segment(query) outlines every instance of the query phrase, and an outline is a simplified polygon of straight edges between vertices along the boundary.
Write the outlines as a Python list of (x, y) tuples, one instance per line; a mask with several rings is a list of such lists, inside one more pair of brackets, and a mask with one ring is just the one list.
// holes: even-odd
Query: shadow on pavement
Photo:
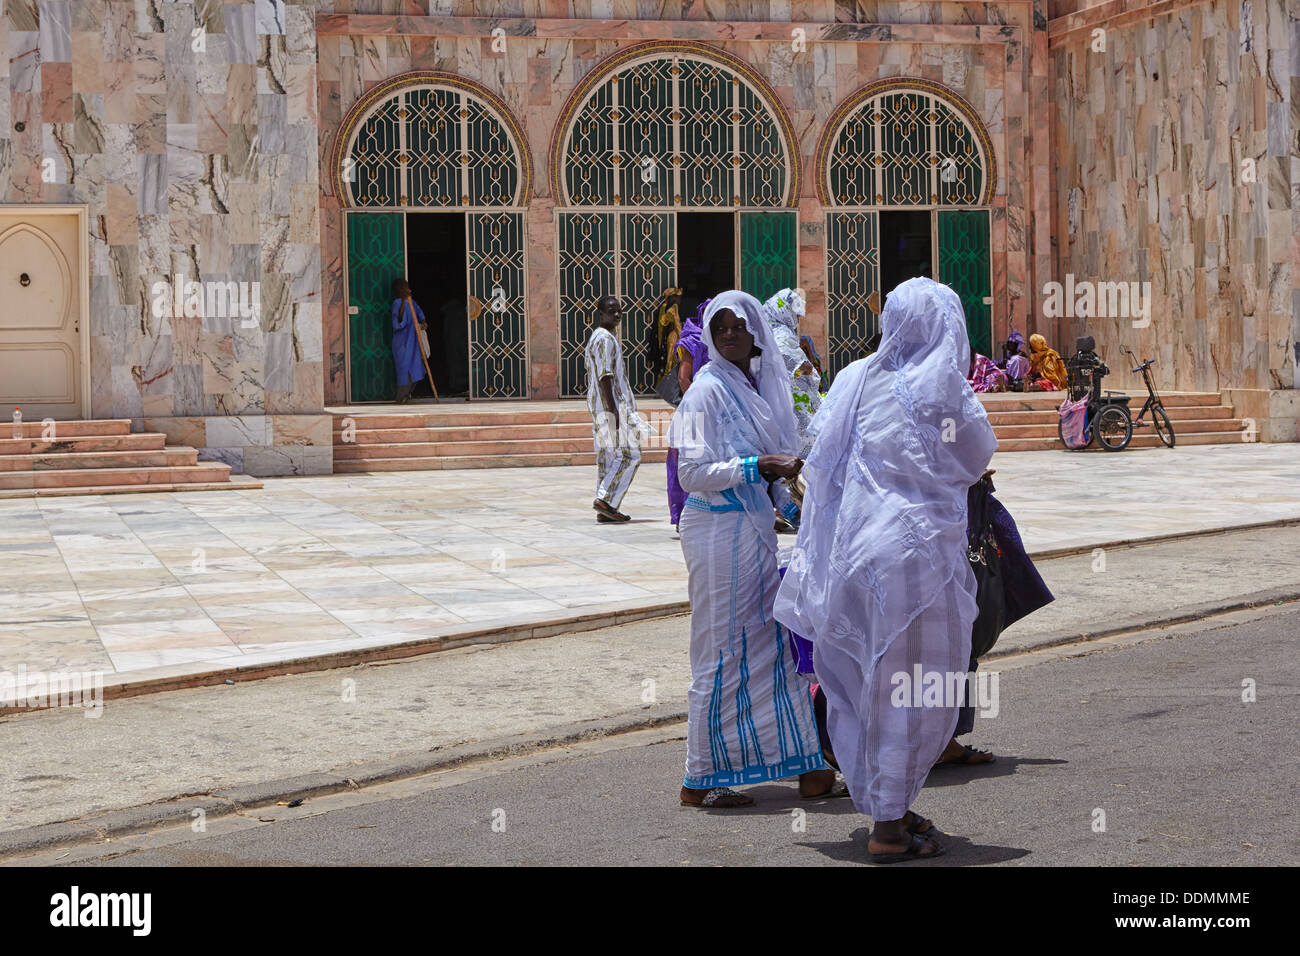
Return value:
[(867, 846), (871, 828), (864, 826), (853, 831), (848, 840), (824, 843), (803, 843), (799, 845), (816, 851), (832, 860), (866, 865), (893, 866), (964, 866), (1000, 863), (1023, 858), (1029, 854), (1028, 850), (1021, 848), (976, 844), (964, 837), (943, 833), (942, 838), (946, 851), (942, 856), (926, 859), (916, 859), (890, 864), (872, 864)]
[(967, 765), (955, 764), (936, 767), (930, 773), (925, 784), (925, 788), (938, 787), (959, 786), (992, 778), (1012, 775), (1020, 765), (1050, 765), (1067, 764), (1068, 760), (1053, 758), (1034, 758), (999, 755), (995, 762), (976, 765)]

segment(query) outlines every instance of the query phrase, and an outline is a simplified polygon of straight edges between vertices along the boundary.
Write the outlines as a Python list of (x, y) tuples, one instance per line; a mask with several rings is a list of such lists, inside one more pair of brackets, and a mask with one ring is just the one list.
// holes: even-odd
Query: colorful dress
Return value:
[(969, 382), (973, 390), (978, 393), (1006, 391), (1007, 386), (1007, 374), (986, 356), (975, 354)]
[[(705, 300), (700, 306), (695, 317), (688, 319), (677, 342), (676, 349), (678, 361), (688, 359), (692, 362), (692, 376), (698, 374), (709, 361), (708, 352), (701, 336), (702, 330), (701, 320), (705, 310), (711, 300)], [(682, 488), (678, 479), (678, 450), (670, 447), (666, 456), (667, 490), (671, 523), (675, 528), (678, 524), (687, 496), (686, 491)]]
[(414, 384), (425, 378), (424, 361), (417, 334), (417, 323), (426, 321), (420, 306), (412, 301), (414, 320), (412, 316), (412, 310), (405, 307), (405, 300), (400, 298), (393, 301), (391, 313), (393, 331), (392, 348), (396, 372), (397, 385), (403, 387)]
[(811, 448), (811, 439), (807, 436), (810, 424), (821, 403), (820, 376), (815, 369), (800, 373), (802, 367), (811, 363), (801, 347), (798, 331), (799, 317), (805, 314), (805, 303), (799, 291), (787, 288), (772, 296), (764, 305), (773, 336), (783, 358), (787, 372), (791, 377), (792, 398), (800, 439), (799, 447), (796, 453), (799, 457), (806, 457)]

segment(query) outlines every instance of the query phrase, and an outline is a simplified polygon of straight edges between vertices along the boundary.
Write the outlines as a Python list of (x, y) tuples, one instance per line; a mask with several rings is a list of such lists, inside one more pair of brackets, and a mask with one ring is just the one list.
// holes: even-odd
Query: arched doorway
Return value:
[(556, 127), (551, 150), (552, 193), (557, 199), (557, 264), (560, 311), (560, 394), (577, 397), (586, 391), (582, 352), (593, 321), (595, 300), (608, 293), (621, 297), (624, 309), (623, 346), (632, 388), (645, 394), (654, 388), (649, 360), (651, 325), (664, 289), (683, 288), (682, 317), (693, 313), (697, 301), (737, 286), (764, 298), (797, 282), (797, 239), (798, 151), (790, 122), (765, 80), (741, 60), (703, 43), (651, 42), (624, 49), (597, 65), (573, 92)]
[(826, 308), (828, 361), (832, 374), (861, 356), (869, 339), (876, 333), (884, 295), (899, 282), (918, 274), (928, 274), (953, 287), (962, 298), (972, 348), (990, 355), (992, 335), (991, 262), (990, 258), (991, 202), (997, 178), (991, 140), (978, 114), (959, 96), (936, 82), (899, 77), (870, 84), (845, 99), (828, 121), (817, 150), (817, 186), (826, 214)]
[(432, 354), (429, 361), (441, 395), (477, 398), (525, 398), (528, 394), (528, 373), (524, 206), (530, 189), (531, 161), (522, 132), (503, 102), (484, 87), (452, 74), (421, 71), (394, 77), (367, 93), (345, 116), (332, 156), (336, 191), (345, 209), (348, 376), (350, 401), (388, 401), (395, 389), (391, 347), (391, 281), (405, 275), (428, 320)]

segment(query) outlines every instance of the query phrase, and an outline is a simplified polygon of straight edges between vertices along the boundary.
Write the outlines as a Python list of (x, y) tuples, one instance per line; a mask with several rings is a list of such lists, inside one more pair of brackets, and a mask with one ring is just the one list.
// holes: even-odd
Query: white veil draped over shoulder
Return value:
[(970, 353), (961, 301), (952, 289), (925, 277), (902, 282), (888, 297), (881, 317), (882, 339), (879, 351), (841, 371), (813, 423), (814, 446), (803, 472), (806, 490), (795, 554), (777, 599), (777, 619), (811, 641), (834, 640), (865, 668), (882, 655), (889, 642), (938, 598), (956, 575), (969, 596), (967, 631), (974, 618), (973, 581), (966, 556), (965, 539), (967, 488), (981, 476), (997, 446), (996, 436), (965, 376)]

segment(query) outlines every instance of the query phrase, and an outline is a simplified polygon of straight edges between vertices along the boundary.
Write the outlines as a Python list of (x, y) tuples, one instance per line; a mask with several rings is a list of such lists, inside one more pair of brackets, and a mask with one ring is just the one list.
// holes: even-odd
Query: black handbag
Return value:
[(990, 518), (989, 497), (993, 489), (991, 479), (985, 477), (971, 487), (968, 496), (969, 515), (968, 532), (968, 556), (976, 581), (976, 598), (978, 613), (972, 628), (972, 659), (981, 657), (994, 647), (1003, 628), (1006, 615), (1006, 600), (1001, 557)]
[(655, 388), (656, 393), (666, 402), (675, 407), (679, 405), (682, 399), (682, 390), (679, 383), (676, 368), (666, 372), (661, 378)]

